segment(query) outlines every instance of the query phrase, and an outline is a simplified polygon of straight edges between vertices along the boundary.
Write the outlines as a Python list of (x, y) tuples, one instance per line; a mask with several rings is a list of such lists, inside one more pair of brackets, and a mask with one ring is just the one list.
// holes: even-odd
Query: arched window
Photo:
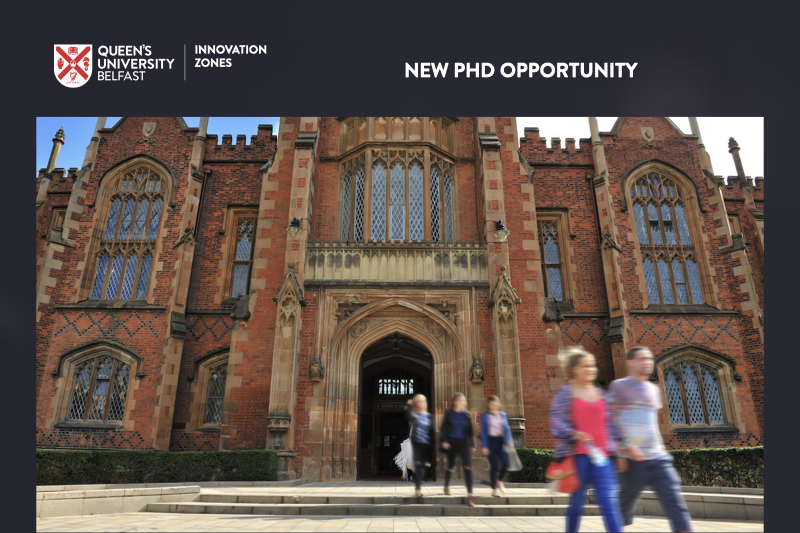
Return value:
[(743, 379), (736, 371), (736, 361), (728, 356), (699, 345), (688, 344), (670, 349), (656, 357), (654, 380), (661, 383), (666, 410), (664, 422), (675, 432), (705, 430), (716, 432), (734, 432), (743, 430), (740, 407), (737, 400), (736, 383)]
[(233, 264), (231, 292), (231, 297), (237, 297), (240, 295), (245, 295), (249, 293), (249, 286), (253, 261), (255, 230), (257, 219), (256, 215), (247, 217), (241, 217), (237, 219), (237, 225), (236, 242), (232, 264)]
[(204, 420), (204, 424), (221, 424), (224, 403), (227, 372), (227, 360), (225, 363), (212, 369), (208, 375), (208, 394), (206, 404)]
[(69, 421), (106, 422), (113, 422), (122, 421), (124, 414), (131, 370), (130, 366), (108, 355), (102, 354), (82, 362), (75, 367), (74, 383), (71, 395), (67, 419)]
[(162, 175), (144, 165), (125, 172), (113, 185), (108, 213), (100, 240), (91, 292), (91, 299), (124, 300), (145, 299), (148, 291), (156, 243), (161, 221), (168, 184)]
[(682, 361), (663, 370), (665, 383), (670, 421), (674, 425), (689, 425), (693, 426), (716, 425), (722, 425), (726, 424), (717, 372), (708, 366), (694, 361)]
[(698, 254), (691, 236), (687, 215), (691, 208), (686, 199), (685, 193), (677, 181), (655, 170), (636, 178), (630, 186), (629, 191), (643, 265), (648, 298), (651, 304), (704, 304), (704, 299), (698, 264)]

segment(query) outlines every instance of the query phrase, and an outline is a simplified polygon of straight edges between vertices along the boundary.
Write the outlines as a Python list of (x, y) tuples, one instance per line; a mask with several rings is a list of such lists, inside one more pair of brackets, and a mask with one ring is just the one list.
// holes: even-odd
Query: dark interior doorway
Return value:
[[(408, 437), (409, 427), (404, 417), (406, 401), (416, 394), (424, 394), (428, 399), (429, 406), (433, 406), (433, 362), (431, 356), (423, 345), (406, 336), (396, 333), (369, 346), (362, 356), (360, 374), (358, 473), (360, 479), (399, 479), (401, 473), (392, 460), (400, 450), (400, 443)], [(433, 481), (433, 472), (428, 478)]]

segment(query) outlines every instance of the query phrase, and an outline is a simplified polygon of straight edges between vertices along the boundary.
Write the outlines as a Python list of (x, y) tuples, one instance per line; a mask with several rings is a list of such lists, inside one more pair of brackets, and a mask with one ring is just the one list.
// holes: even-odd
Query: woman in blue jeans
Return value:
[(480, 426), (482, 449), (482, 456), (488, 456), (490, 466), (490, 478), (493, 497), (499, 497), (498, 490), (504, 494), (506, 492), (502, 481), (508, 467), (508, 455), (506, 450), (513, 450), (514, 446), (511, 433), (506, 414), (500, 410), (501, 405), (498, 397), (493, 395), (487, 398), (486, 410), (481, 416), (481, 428)]
[(596, 500), (600, 508), (607, 532), (621, 532), (623, 527), (619, 502), (619, 487), (615, 470), (615, 454), (621, 437), (605, 400), (603, 391), (593, 385), (598, 373), (594, 356), (580, 348), (570, 348), (559, 355), (568, 383), (558, 390), (551, 404), (550, 417), (551, 432), (557, 440), (553, 459), (559, 461), (573, 454), (581, 486), (570, 497), (566, 520), (566, 532), (575, 532), (579, 530), (588, 488), (593, 487)]

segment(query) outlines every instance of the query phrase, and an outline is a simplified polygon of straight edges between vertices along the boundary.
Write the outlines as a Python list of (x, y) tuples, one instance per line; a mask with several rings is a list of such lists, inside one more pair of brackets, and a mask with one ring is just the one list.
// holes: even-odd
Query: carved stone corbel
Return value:
[(472, 365), (470, 369), (470, 374), (469, 378), (472, 383), (481, 383), (484, 379), (485, 373), (483, 365), (480, 357), (474, 357)]
[(325, 369), (319, 356), (315, 355), (312, 358), (311, 363), (309, 369), (309, 377), (310, 381), (315, 383), (320, 382), (324, 379), (325, 373)]

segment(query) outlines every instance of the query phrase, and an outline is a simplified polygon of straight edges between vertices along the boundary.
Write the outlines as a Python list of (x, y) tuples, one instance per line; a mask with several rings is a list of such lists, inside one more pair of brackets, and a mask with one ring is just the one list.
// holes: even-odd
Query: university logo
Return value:
[(92, 67), (92, 45), (54, 45), (54, 72), (56, 77), (62, 85), (71, 88), (81, 87), (89, 80)]

